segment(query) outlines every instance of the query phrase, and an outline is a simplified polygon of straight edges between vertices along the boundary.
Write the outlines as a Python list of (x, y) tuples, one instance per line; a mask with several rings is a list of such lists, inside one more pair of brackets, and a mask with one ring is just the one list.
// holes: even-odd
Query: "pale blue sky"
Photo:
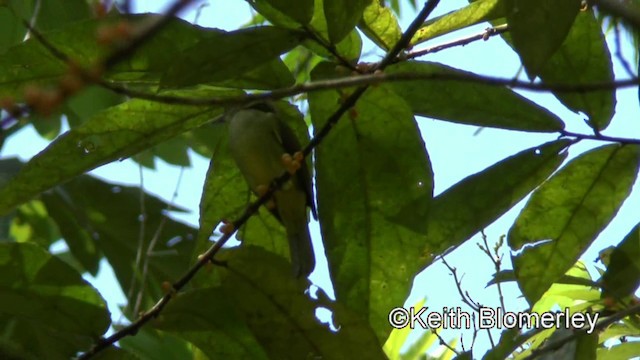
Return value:
[[(521, 150), (555, 139), (557, 135), (525, 133), (493, 129), (485, 129), (475, 136), (476, 127), (419, 118), (418, 122), (430, 155), (435, 175), (435, 190), (438, 194), (465, 177), (479, 171), (496, 162)], [(487, 40), (429, 55), (426, 59), (482, 74), (510, 78), (519, 71), (519, 60), (516, 54), (498, 38)], [(472, 294), (473, 299), (487, 306), (498, 306), (497, 288), (484, 288), (493, 273), (493, 265), (487, 257), (481, 254), (475, 244), (482, 240), (476, 236), (447, 257), (448, 262), (464, 274), (463, 287)], [(436, 262), (416, 278), (414, 289), (405, 305), (411, 305), (426, 295), (429, 308), (439, 312), (443, 307), (460, 306), (469, 311), (460, 301), (453, 279), (443, 264)], [(616, 217), (588, 250), (582, 259), (591, 265), (601, 249), (618, 243), (636, 223), (640, 196), (637, 181), (633, 192)], [(209, 5), (203, 8), (198, 21), (198, 25), (233, 30), (250, 19), (249, 5), (243, 0), (211, 0)], [(198, 220), (197, 212), (202, 186), (209, 161), (191, 152), (192, 168), (187, 169), (184, 173), (176, 202), (179, 206), (195, 210), (191, 213), (178, 218), (197, 226)], [(616, 115), (610, 127), (605, 131), (606, 135), (640, 138), (637, 89), (619, 90)], [(180, 169), (158, 161), (156, 171), (143, 170), (145, 189), (168, 200), (174, 192)], [(47, 145), (30, 126), (8, 140), (1, 153), (2, 157), (16, 155), (25, 161)], [(589, 128), (582, 122), (582, 117), (567, 110), (552, 95), (521, 92), (561, 117), (570, 131), (589, 133)], [(103, 166), (91, 173), (115, 182), (140, 185), (139, 167), (128, 160)], [(111, 311), (117, 313), (117, 304), (124, 304), (124, 298), (113, 286), (115, 280), (108, 266), (102, 266), (98, 278), (91, 280), (109, 302)], [(524, 205), (523, 201), (485, 230), (492, 244), (500, 235), (505, 234)], [(521, 311), (526, 305), (524, 301), (514, 298), (520, 293), (515, 284), (507, 284), (504, 288), (507, 308)], [(167, 1), (134, 1), (136, 12), (163, 11)], [(463, 36), (477, 33), (486, 28), (487, 24), (460, 31), (451, 36), (438, 38), (419, 47), (432, 45)], [(467, 5), (466, 0), (442, 1), (434, 16)], [(589, 148), (604, 144), (600, 142), (583, 142), (571, 148), (570, 158)], [(315, 271), (311, 279), (324, 288), (328, 285), (327, 271)], [(479, 334), (475, 356), (480, 356), (489, 346), (485, 334)], [(404, 29), (412, 19), (412, 11), (405, 5), (402, 25)], [(446, 330), (441, 333), (445, 339), (459, 338), (460, 330)], [(192, 10), (182, 15), (186, 20), (193, 21), (196, 13)], [(625, 73), (614, 59), (616, 75), (625, 77)], [(470, 346), (471, 332), (465, 330), (465, 346)], [(511, 268), (508, 252), (505, 256), (504, 266)], [(312, 225), (315, 239), (319, 238), (317, 225)], [(326, 262), (320, 261), (318, 267), (325, 267)], [(494, 339), (499, 339), (498, 333), (494, 331)], [(630, 43), (623, 41), (628, 51)]]

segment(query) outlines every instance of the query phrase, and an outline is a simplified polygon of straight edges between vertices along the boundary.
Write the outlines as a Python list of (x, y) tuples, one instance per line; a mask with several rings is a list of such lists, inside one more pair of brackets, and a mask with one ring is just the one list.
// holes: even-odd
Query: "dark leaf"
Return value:
[[(60, 136), (44, 150), (29, 161), (15, 178), (0, 190), (0, 214), (7, 213), (10, 209), (59, 183), (66, 181), (84, 172), (109, 162), (131, 156), (145, 149), (179, 135), (186, 131), (199, 127), (221, 113), (221, 107), (189, 106), (171, 105), (142, 100), (133, 100), (99, 113), (81, 125)], [(213, 96), (224, 96), (235, 92), (206, 89), (177, 92), (172, 94), (196, 97)]]
[(640, 285), (640, 224), (635, 226), (616, 248), (612, 251), (609, 264), (605, 273), (602, 278), (603, 287), (602, 298), (611, 297), (615, 299), (622, 299), (630, 295), (634, 294)]
[(81, 350), (88, 348), (96, 338), (106, 331), (110, 321), (105, 302), (95, 290), (76, 272), (66, 264), (36, 245), (28, 243), (0, 243), (0, 307), (3, 311), (0, 315), (0, 328), (5, 335), (4, 339), (19, 347), (23, 353), (42, 359), (68, 359)]
[[(416, 114), (452, 122), (525, 131), (548, 132), (556, 132), (564, 127), (562, 121), (556, 116), (544, 108), (505, 87), (498, 87), (480, 83), (460, 82), (452, 79), (446, 80), (433, 80), (396, 82), (385, 86), (389, 86), (405, 100)], [(390, 73), (408, 73), (429, 74), (435, 77), (471, 77), (477, 75), (437, 63), (427, 62), (410, 61), (390, 66), (385, 72)]]
[(207, 37), (181, 53), (169, 67), (162, 78), (161, 83), (162, 87), (174, 87), (189, 86), (232, 79), (261, 65), (271, 62), (283, 53), (293, 48), (302, 41), (303, 35), (299, 32), (282, 28), (265, 26), (243, 29), (231, 32), (222, 32), (212, 33)]

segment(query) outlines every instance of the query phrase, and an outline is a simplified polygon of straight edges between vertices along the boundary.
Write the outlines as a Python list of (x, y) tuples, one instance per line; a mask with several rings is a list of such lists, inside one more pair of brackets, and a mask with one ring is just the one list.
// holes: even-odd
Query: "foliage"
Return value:
[[(640, 163), (640, 140), (603, 136), (614, 115), (617, 85), (611, 56), (596, 10), (577, 1), (478, 0), (452, 12), (419, 22), (412, 32), (399, 26), (400, 2), (308, 0), (249, 0), (256, 14), (250, 26), (229, 32), (197, 26), (168, 14), (124, 14), (97, 1), (24, 1), (0, 0), (0, 142), (31, 124), (51, 144), (27, 162), (4, 158), (0, 168), (0, 358), (68, 358), (101, 345), (96, 358), (318, 358), (423, 359), (438, 340), (440, 358), (472, 358), (472, 349), (456, 350), (456, 343), (443, 341), (436, 330), (422, 333), (411, 343), (408, 329), (393, 329), (389, 323), (389, 310), (406, 302), (414, 277), (444, 254), (455, 249), (529, 196), (507, 236), (514, 269), (500, 269), (498, 250), (483, 249), (497, 263), (492, 287), (515, 280), (533, 312), (542, 313), (561, 308), (571, 312), (598, 313), (610, 320), (591, 335), (565, 329), (530, 332), (525, 329), (504, 331), (485, 359), (561, 356), (565, 358), (639, 356), (638, 342), (624, 342), (606, 348), (613, 340), (640, 335), (636, 291), (640, 282), (640, 223), (614, 248), (604, 252), (600, 279), (593, 279), (578, 259), (616, 215), (637, 180)], [(247, 209), (248, 190), (227, 149), (227, 129), (220, 117), (228, 107), (247, 103), (259, 97), (275, 101), (306, 145), (309, 125), (317, 136), (305, 151), (315, 150), (313, 162), (321, 233), (336, 299), (332, 300), (321, 290), (309, 297), (309, 280), (291, 278), (283, 229), (266, 211), (258, 211), (241, 229), (242, 246), (215, 252), (215, 263), (200, 271), (199, 256), (221, 235), (214, 231), (226, 219), (235, 219)], [(531, 133), (554, 133), (560, 137), (507, 157), (434, 196), (434, 173), (417, 115), (442, 121)], [(200, 206), (199, 229), (173, 219), (169, 213), (185, 211), (136, 187), (115, 184), (84, 174), (102, 165), (131, 158), (142, 166), (153, 167), (156, 160), (189, 167), (189, 150), (211, 159)], [(476, 39), (499, 35), (519, 56), (527, 79), (495, 79), (433, 61), (416, 60), (422, 53), (410, 49), (433, 39), (489, 21), (495, 27)], [(102, 259), (108, 261), (129, 298), (125, 314), (131, 322), (162, 298), (161, 307), (119, 342), (99, 340), (111, 323), (103, 296), (80, 276), (97, 273)], [(547, 91), (569, 110), (584, 115), (593, 135), (567, 132), (565, 119), (513, 89), (520, 87)], [(362, 54), (364, 35), (383, 53), (391, 53), (398, 43), (406, 45), (387, 59), (371, 65)], [(577, 144), (586, 139), (599, 142), (595, 149), (569, 157)], [(331, 326), (317, 321), (316, 309), (330, 310)], [(54, 255), (49, 248), (61, 238), (69, 250)], [(436, 51), (460, 45), (450, 41)], [(65, 118), (70, 128), (60, 134)], [(31, 31), (22, 19), (31, 19)], [(115, 330), (128, 328), (115, 322)]]

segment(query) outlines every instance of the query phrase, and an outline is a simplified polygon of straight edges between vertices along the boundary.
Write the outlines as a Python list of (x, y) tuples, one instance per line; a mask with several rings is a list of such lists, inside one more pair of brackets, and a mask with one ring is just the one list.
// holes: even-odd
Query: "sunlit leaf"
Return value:
[(507, 11), (507, 20), (516, 51), (520, 57), (530, 79), (534, 79), (538, 75), (540, 70), (550, 58), (559, 48), (567, 36), (581, 5), (581, 0), (505, 0)]
[(377, 1), (371, 1), (365, 9), (361, 20), (358, 26), (366, 36), (384, 50), (389, 50), (400, 40), (402, 33), (398, 20), (390, 9)]
[(534, 193), (510, 230), (508, 236), (509, 245), (514, 250), (518, 250), (529, 244), (523, 251), (513, 257), (514, 267), (520, 288), (529, 303), (537, 301), (547, 289), (575, 263), (582, 252), (594, 241), (596, 237), (615, 215), (629, 193), (637, 175), (640, 158), (640, 150), (638, 146), (630, 145), (622, 146), (615, 144), (598, 148), (582, 154), (559, 171)]
[(429, 40), (438, 36), (480, 23), (500, 18), (506, 16), (505, 2), (508, 0), (478, 0), (460, 9), (425, 22), (412, 38), (411, 43), (413, 45)]

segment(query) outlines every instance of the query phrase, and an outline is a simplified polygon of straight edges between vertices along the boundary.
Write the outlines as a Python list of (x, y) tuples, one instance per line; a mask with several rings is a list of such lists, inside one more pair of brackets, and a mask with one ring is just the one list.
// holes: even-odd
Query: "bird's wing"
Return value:
[[(296, 173), (296, 178), (299, 184), (306, 192), (307, 204), (310, 208), (314, 219), (317, 219), (317, 214), (313, 198), (313, 192), (311, 175), (306, 161), (302, 161), (301, 168)], [(278, 121), (280, 134), (283, 134), (279, 138), (286, 152), (293, 155), (295, 153), (301, 150), (301, 146), (293, 130), (283, 121)]]

